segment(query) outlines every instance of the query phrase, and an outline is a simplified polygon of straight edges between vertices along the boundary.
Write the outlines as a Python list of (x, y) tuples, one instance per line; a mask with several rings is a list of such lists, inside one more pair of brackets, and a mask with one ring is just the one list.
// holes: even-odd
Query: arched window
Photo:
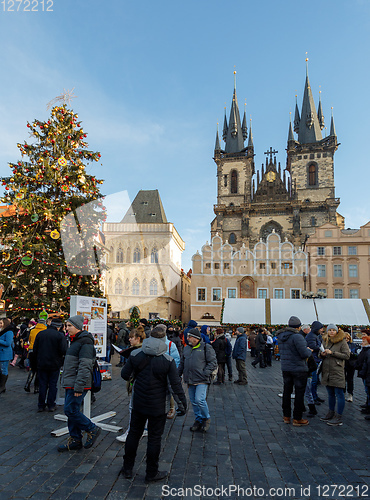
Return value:
[(115, 294), (122, 294), (123, 292), (123, 286), (122, 282), (120, 278), (117, 278), (115, 282)]
[(157, 295), (157, 283), (156, 279), (153, 278), (150, 282), (150, 295), (155, 296)]
[(131, 249), (129, 248), (127, 248), (126, 255), (126, 262), (129, 263), (131, 262)]
[(238, 192), (238, 175), (236, 170), (233, 170), (231, 173), (231, 193), (235, 194), (236, 193)]
[(116, 254), (116, 263), (123, 263), (123, 251), (121, 247), (119, 247)]
[(138, 247), (136, 247), (134, 251), (133, 262), (136, 263), (140, 263), (140, 257), (141, 259), (140, 251)]
[(308, 182), (309, 186), (313, 186), (317, 185), (317, 165), (313, 164), (310, 164), (308, 168)]
[(151, 254), (151, 263), (159, 264), (158, 263), (158, 252), (156, 248), (153, 248)]
[(136, 278), (135, 278), (132, 283), (132, 295), (139, 295), (140, 291), (140, 287), (139, 280)]
[(229, 243), (232, 244), (236, 244), (236, 237), (235, 233), (230, 233), (229, 238)]

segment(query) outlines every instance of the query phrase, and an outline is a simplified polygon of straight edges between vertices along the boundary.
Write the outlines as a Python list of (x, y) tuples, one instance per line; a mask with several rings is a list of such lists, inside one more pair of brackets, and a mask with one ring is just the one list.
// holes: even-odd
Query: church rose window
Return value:
[(233, 170), (231, 173), (231, 193), (236, 194), (238, 191), (238, 176), (237, 171)]

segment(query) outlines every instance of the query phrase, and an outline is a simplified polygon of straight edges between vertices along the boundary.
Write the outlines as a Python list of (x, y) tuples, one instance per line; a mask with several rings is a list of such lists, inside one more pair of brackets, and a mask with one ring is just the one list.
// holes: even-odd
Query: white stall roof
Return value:
[[(296, 316), (301, 320), (302, 324), (312, 324), (313, 321), (318, 320), (325, 325), (330, 323), (350, 325), (368, 325), (370, 322), (366, 312), (362, 299), (265, 299), (225, 299), (223, 318), (223, 323), (238, 324), (265, 324), (282, 325), (287, 324), (290, 316)], [(266, 312), (269, 308), (271, 312), (271, 319), (266, 317)]]
[(295, 316), (299, 318), (302, 324), (310, 324), (317, 319), (313, 300), (307, 299), (271, 299), (271, 324), (276, 325), (287, 325), (290, 317)]
[(265, 324), (265, 299), (225, 299), (223, 318), (223, 323), (240, 324)]
[(315, 301), (319, 321), (325, 325), (329, 323), (351, 325), (366, 325), (370, 323), (366, 313), (365, 308), (361, 299), (319, 299)]

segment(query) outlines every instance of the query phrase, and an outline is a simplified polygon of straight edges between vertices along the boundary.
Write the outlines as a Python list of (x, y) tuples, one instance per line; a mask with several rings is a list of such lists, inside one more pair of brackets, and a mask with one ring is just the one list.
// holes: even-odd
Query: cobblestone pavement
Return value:
[[(115, 439), (116, 434), (103, 431), (92, 449), (59, 454), (56, 446), (66, 438), (53, 438), (50, 432), (64, 425), (54, 419), (52, 413), (37, 413), (37, 395), (24, 393), (23, 387), (27, 374), (17, 368), (11, 368), (6, 393), (0, 396), (0, 499), (73, 500), (87, 499), (132, 500), (170, 498), (200, 498), (215, 498), (218, 493), (224, 498), (262, 498), (312, 499), (325, 498), (370, 498), (370, 422), (365, 420), (359, 409), (366, 400), (362, 380), (355, 378), (354, 403), (346, 403), (343, 427), (330, 427), (318, 419), (327, 411), (327, 403), (317, 407), (319, 415), (311, 419), (309, 426), (299, 428), (282, 423), (281, 398), (277, 395), (283, 389), (279, 362), (274, 360), (272, 368), (254, 369), (247, 359), (249, 385), (241, 386), (228, 382), (223, 386), (211, 386), (208, 398), (212, 421), (210, 430), (205, 435), (188, 431), (194, 419), (191, 407), (186, 416), (167, 422), (163, 437), (160, 467), (170, 471), (167, 482), (146, 485), (144, 481), (146, 437), (141, 440), (132, 482), (118, 476), (122, 465), (123, 445)], [(128, 422), (128, 399), (119, 369), (114, 366), (112, 381), (105, 381), (92, 410), (92, 416), (112, 410), (118, 414), (106, 423), (114, 423), (126, 429)], [(319, 395), (327, 400), (325, 387), (319, 387)], [(229, 490), (229, 486), (239, 487), (239, 493)], [(190, 488), (184, 496), (180, 488)], [(202, 491), (195, 489), (195, 484), (204, 487)], [(113, 364), (118, 363), (115, 355)]]

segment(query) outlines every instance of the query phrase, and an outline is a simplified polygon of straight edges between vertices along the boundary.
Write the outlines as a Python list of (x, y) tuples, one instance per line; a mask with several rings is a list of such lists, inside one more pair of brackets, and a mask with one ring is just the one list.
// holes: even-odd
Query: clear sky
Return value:
[(9, 175), (8, 162), (19, 160), (16, 144), (29, 138), (26, 126), (27, 120), (48, 118), (47, 103), (65, 89), (76, 89), (72, 106), (83, 122), (90, 148), (102, 152), (102, 166), (96, 163), (89, 172), (106, 180), (101, 190), (107, 195), (127, 190), (132, 200), (139, 189), (158, 189), (169, 221), (173, 222), (187, 245), (182, 264), (186, 271), (191, 267), (191, 256), (210, 238), (210, 224), (216, 199), (216, 166), (212, 160), (217, 122), (222, 125), (225, 102), (229, 113), (232, 98), (234, 66), (237, 72), (237, 94), (241, 113), (246, 99), (247, 117), (251, 116), (257, 168), (265, 160), (263, 152), (271, 146), (279, 151), (277, 159), (284, 167), (290, 110), (294, 114), (295, 93), (301, 106), (305, 77), (305, 57), (308, 52), (310, 82), (317, 107), (320, 88), (326, 124), (330, 129), (330, 114), (333, 107), (337, 135), (341, 145), (335, 156), (336, 195), (341, 198), (340, 213), (346, 216), (346, 227), (358, 227), (370, 220), (369, 174), (370, 64), (370, 0), (313, 0), (309, 2), (285, 0), (236, 0), (229, 2), (218, 0), (62, 0), (44, 1), (44, 9), (53, 8), (50, 12), (42, 12), (42, 2), (34, 0), (31, 5), (37, 12), (27, 12), (28, 1), (16, 1), (11, 13), (12, 1), (4, 0), (0, 3), (0, 175)]

